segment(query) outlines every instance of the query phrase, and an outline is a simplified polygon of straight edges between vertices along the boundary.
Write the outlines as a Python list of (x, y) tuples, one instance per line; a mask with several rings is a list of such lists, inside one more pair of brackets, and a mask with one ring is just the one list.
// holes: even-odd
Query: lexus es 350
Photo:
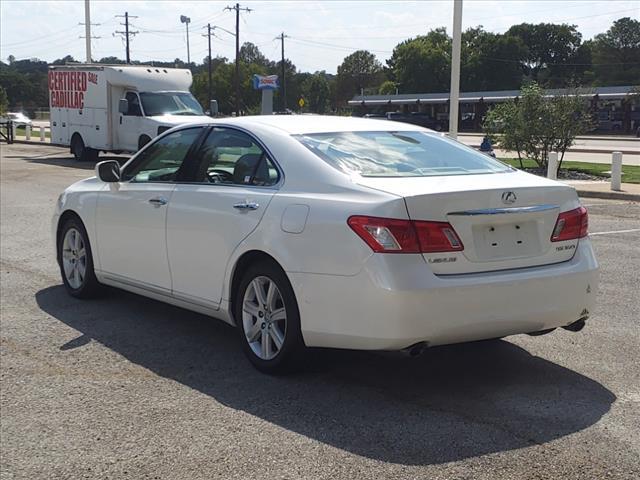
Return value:
[(587, 232), (587, 213), (571, 186), (521, 172), (431, 130), (391, 121), (319, 116), (261, 116), (219, 120), (174, 128), (155, 139), (121, 167), (115, 160), (98, 163), (95, 177), (75, 183), (60, 195), (52, 224), (63, 283), (71, 295), (84, 298), (95, 294), (101, 285), (109, 285), (210, 315), (236, 326), (247, 357), (258, 368), (271, 373), (294, 365), (307, 347), (418, 351), (424, 347), (520, 334), (542, 334), (559, 327), (577, 331), (583, 327), (595, 302), (599, 270)]

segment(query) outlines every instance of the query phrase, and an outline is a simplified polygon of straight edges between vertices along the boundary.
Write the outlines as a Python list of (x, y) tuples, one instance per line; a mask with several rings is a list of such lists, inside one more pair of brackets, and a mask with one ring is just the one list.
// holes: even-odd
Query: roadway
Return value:
[(592, 240), (601, 265), (601, 283), (597, 305), (585, 329), (578, 334), (561, 330), (542, 337), (514, 336), (502, 340), (433, 348), (415, 360), (391, 354), (329, 350), (316, 352), (304, 373), (276, 378), (257, 373), (243, 357), (236, 331), (222, 322), (118, 290), (109, 290), (103, 298), (84, 302), (67, 296), (61, 284), (50, 231), (50, 216), (59, 193), (70, 183), (93, 174), (93, 165), (74, 162), (65, 149), (47, 146), (1, 145), (0, 280), (2, 295), (0, 322), (0, 439), (2, 478), (93, 479), (157, 478), (182, 479), (414, 479), (640, 479), (640, 344), (638, 288), (640, 265), (640, 204), (588, 199)]

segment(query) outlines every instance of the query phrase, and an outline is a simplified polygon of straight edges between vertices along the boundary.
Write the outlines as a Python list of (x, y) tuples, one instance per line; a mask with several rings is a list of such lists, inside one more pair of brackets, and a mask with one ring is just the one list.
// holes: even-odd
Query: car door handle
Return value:
[(259, 204), (255, 202), (250, 202), (244, 201), (246, 202), (238, 203), (234, 204), (233, 207), (240, 210), (255, 210), (259, 208)]
[(156, 197), (148, 200), (148, 202), (156, 207), (159, 207), (167, 204), (169, 202), (163, 197)]

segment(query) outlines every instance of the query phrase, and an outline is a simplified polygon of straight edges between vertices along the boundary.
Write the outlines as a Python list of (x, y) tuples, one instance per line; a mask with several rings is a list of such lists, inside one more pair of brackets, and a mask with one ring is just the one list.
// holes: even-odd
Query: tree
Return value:
[(528, 54), (528, 49), (520, 38), (509, 35), (495, 34), (484, 30), (481, 25), (475, 28), (469, 28), (462, 34), (461, 63), (461, 90), (467, 91), (504, 90), (521, 88), (523, 76), (523, 71), (522, 67)]
[(359, 50), (344, 58), (342, 63), (337, 70), (337, 92), (339, 100), (344, 102), (350, 99), (362, 90), (378, 85), (383, 77), (382, 64), (376, 59), (375, 55), (365, 50)]
[(565, 94), (552, 97), (545, 97), (544, 92), (537, 83), (532, 83), (522, 89), (521, 98), (494, 107), (488, 114), (483, 125), (485, 132), (494, 138), (502, 149), (517, 151), (520, 159), (522, 154), (534, 160), (540, 168), (547, 168), (549, 152), (555, 151), (561, 153), (558, 169), (559, 170), (566, 151), (573, 143), (576, 136), (585, 133), (590, 128), (592, 121), (585, 102), (578, 94), (586, 92), (569, 91)]
[(308, 107), (311, 112), (322, 114), (326, 113), (329, 109), (330, 103), (330, 86), (328, 81), (324, 72), (317, 72), (303, 81), (301, 90), (304, 97), (308, 103)]
[(391, 57), (387, 62), (393, 80), (406, 92), (434, 93), (448, 91), (450, 84), (450, 65), (451, 39), (447, 34), (445, 28), (438, 28), (429, 32), (426, 36), (421, 36), (404, 41), (396, 46)]
[(0, 115), (2, 115), (8, 111), (9, 106), (8, 97), (6, 91), (4, 87), (0, 86)]
[[(576, 61), (582, 37), (575, 25), (542, 23), (538, 24), (523, 23), (511, 27), (505, 34), (519, 38), (528, 49), (528, 54), (523, 65), (525, 74), (532, 80), (548, 87), (563, 87), (575, 82), (571, 74), (575, 75), (575, 63), (584, 63)], [(582, 71), (588, 69), (588, 65), (584, 65)]]
[(250, 42), (244, 42), (239, 51), (239, 59), (247, 65), (251, 64), (255, 64), (261, 66), (265, 68), (273, 68), (274, 64), (265, 57), (256, 45)]
[(640, 79), (640, 21), (626, 17), (615, 21), (608, 31), (595, 37), (592, 45), (595, 80), (596, 85), (622, 85), (637, 84)]
[(377, 92), (381, 95), (388, 95), (395, 94), (397, 88), (395, 82), (394, 82), (390, 80), (385, 80), (380, 86)]

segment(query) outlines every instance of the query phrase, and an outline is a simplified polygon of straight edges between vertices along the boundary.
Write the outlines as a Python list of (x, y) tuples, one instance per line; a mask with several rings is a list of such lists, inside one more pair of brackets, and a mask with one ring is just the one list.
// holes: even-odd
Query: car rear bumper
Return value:
[(598, 267), (589, 238), (581, 239), (575, 254), (571, 260), (558, 264), (497, 272), (444, 276), (435, 276), (420, 255), (375, 254), (370, 257), (362, 270), (355, 276), (335, 276), (288, 272), (297, 297), (301, 316), (303, 337), (307, 346), (361, 349), (399, 350), (420, 342), (436, 345), (470, 341), (538, 331), (568, 325), (592, 312), (598, 285)]

